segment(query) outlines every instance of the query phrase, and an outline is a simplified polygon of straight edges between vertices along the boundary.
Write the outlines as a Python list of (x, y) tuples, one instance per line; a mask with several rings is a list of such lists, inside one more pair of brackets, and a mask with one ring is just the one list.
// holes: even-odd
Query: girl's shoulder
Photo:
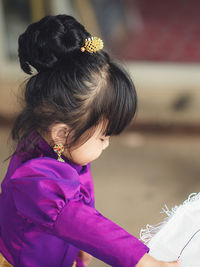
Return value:
[[(80, 187), (81, 187), (78, 173), (71, 165), (65, 162), (60, 162), (55, 159), (47, 157), (41, 157), (33, 159), (27, 161), (20, 166), (16, 170), (10, 178), (7, 183), (4, 184), (3, 188), (4, 196), (13, 202), (16, 209), (19, 215), (30, 220), (41, 224), (45, 226), (52, 226), (61, 210), (70, 200), (79, 199), (81, 193), (83, 199), (91, 199), (87, 195), (84, 190), (80, 191)], [(10, 194), (11, 198), (8, 197)]]
[(10, 178), (11, 179), (26, 177), (53, 177), (57, 178), (61, 177), (65, 177), (67, 176), (73, 178), (78, 178), (78, 173), (76, 169), (70, 164), (66, 162), (61, 162), (56, 160), (56, 159), (48, 157), (41, 157), (37, 158), (31, 159), (21, 164), (14, 172)]

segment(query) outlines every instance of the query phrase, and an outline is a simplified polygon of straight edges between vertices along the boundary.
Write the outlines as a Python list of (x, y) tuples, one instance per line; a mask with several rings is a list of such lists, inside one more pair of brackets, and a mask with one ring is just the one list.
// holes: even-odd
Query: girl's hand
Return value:
[(148, 254), (145, 254), (141, 259), (136, 266), (137, 267), (178, 267), (179, 265), (178, 261), (170, 262), (165, 262), (159, 261), (155, 259)]
[(84, 266), (88, 266), (88, 265), (92, 260), (93, 257), (89, 254), (84, 251), (81, 250), (79, 253), (79, 255), (78, 255), (81, 259), (84, 265)]

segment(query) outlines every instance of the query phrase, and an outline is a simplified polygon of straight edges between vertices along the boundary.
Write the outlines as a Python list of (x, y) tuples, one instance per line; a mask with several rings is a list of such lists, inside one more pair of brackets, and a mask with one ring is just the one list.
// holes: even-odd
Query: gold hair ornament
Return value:
[(103, 48), (103, 44), (104, 45), (102, 40), (100, 38), (96, 37), (92, 37), (85, 39), (84, 45), (85, 46), (81, 47), (81, 51), (84, 52), (86, 51), (90, 53), (95, 53)]

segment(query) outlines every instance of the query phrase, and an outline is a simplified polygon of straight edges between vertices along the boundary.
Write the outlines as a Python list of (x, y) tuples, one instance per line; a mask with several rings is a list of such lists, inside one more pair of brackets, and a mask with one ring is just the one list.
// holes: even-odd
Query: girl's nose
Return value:
[(109, 139), (106, 139), (103, 144), (103, 150), (105, 150), (109, 145)]

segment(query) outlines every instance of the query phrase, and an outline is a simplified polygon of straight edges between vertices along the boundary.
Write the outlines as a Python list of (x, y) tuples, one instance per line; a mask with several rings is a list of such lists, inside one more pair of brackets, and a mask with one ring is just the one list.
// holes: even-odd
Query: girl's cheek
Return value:
[(103, 150), (102, 146), (103, 145), (99, 146), (95, 153), (94, 154), (96, 160), (100, 155), (101, 155)]

